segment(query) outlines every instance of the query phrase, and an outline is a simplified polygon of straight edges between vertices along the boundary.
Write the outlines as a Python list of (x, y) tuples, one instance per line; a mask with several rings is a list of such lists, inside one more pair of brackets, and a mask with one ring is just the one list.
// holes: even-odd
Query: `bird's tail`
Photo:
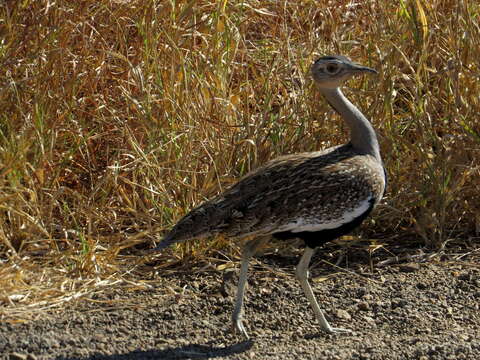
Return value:
[(172, 236), (168, 236), (171, 234), (168, 234), (155, 248), (151, 249), (148, 250), (148, 253), (154, 253), (159, 252), (163, 250), (173, 244), (177, 242), (177, 240)]
[[(205, 220), (205, 219), (210, 220), (213, 214), (213, 211), (208, 211), (203, 208), (205, 207), (198, 207), (182, 218), (166, 235), (162, 241), (153, 249), (149, 250), (150, 253), (161, 251), (166, 248), (175, 243), (180, 243), (194, 239), (201, 239), (213, 234), (215, 232), (211, 230), (211, 222)], [(212, 206), (209, 210), (213, 210)], [(197, 221), (199, 219), (205, 221)]]
[(162, 241), (158, 246), (153, 249), (150, 250), (153, 252), (157, 252), (162, 250), (172, 245), (172, 242)]
[(182, 243), (194, 239), (201, 239), (209, 235), (205, 233), (193, 233), (189, 231), (185, 231), (185, 229), (178, 225), (184, 225), (181, 223), (179, 223), (168, 233), (166, 235), (163, 239), (155, 248), (148, 250), (148, 253), (155, 253), (160, 252), (170, 246), (176, 243)]

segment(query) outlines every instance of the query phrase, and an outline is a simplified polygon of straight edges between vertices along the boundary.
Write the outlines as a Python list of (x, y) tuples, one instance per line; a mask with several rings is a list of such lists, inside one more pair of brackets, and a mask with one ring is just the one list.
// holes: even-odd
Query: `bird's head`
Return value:
[(356, 64), (344, 56), (326, 56), (318, 59), (311, 67), (311, 74), (317, 85), (320, 88), (332, 89), (340, 87), (345, 81), (355, 75), (367, 73), (372, 73), (377, 74), (377, 71), (371, 68)]

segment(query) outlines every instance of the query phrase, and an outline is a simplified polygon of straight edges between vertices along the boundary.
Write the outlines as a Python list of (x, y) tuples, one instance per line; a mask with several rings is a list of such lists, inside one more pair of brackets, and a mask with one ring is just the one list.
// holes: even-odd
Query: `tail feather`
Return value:
[(205, 237), (209, 235), (208, 233), (203, 233), (197, 234), (185, 231), (183, 231), (184, 229), (177, 224), (163, 239), (156, 247), (148, 251), (150, 253), (159, 252), (176, 243), (182, 243), (194, 239), (200, 239)]
[(222, 228), (221, 225), (224, 221), (226, 211), (221, 212), (217, 203), (213, 202), (207, 202), (193, 210), (182, 218), (170, 231), (164, 238), (156, 248), (149, 250), (149, 252), (156, 252), (161, 251), (166, 248), (175, 243), (179, 243), (195, 239), (201, 239), (220, 232)]
[(168, 247), (174, 243), (176, 241), (167, 241), (163, 240), (158, 246), (153, 249), (150, 250), (153, 252), (157, 252), (162, 250)]
[(163, 250), (170, 246), (179, 241), (175, 236), (173, 236), (172, 232), (170, 232), (164, 238), (155, 248), (149, 250), (148, 252), (151, 253), (158, 252)]

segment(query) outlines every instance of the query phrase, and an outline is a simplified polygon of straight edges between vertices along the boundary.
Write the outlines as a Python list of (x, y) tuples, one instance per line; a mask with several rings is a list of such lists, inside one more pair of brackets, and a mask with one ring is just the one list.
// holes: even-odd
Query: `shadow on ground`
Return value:
[(99, 360), (130, 360), (153, 359), (171, 360), (192, 359), (212, 359), (225, 356), (242, 353), (253, 347), (253, 341), (250, 340), (223, 347), (217, 347), (209, 345), (190, 344), (178, 347), (172, 347), (161, 350), (135, 351), (125, 354), (108, 355), (96, 354), (86, 357), (58, 357), (57, 360), (81, 360), (92, 359)]

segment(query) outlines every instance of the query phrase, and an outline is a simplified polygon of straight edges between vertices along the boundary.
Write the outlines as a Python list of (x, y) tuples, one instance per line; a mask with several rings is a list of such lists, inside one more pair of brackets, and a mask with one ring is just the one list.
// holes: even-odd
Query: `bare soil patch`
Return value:
[(153, 290), (131, 292), (115, 288), (94, 299), (71, 304), (68, 308), (51, 313), (39, 314), (37, 318), (26, 323), (16, 324), (6, 323), (0, 324), (0, 347), (3, 359), (209, 359), (480, 359), (480, 272), (478, 256), (465, 256), (459, 261), (446, 260), (416, 264), (400, 264), (366, 271), (368, 263), (353, 264), (347, 272), (340, 272), (320, 261), (325, 255), (324, 250), (313, 259), (312, 282), (317, 298), (327, 313), (332, 325), (354, 329), (353, 335), (330, 335), (319, 332), (312, 312), (292, 272), (299, 257), (262, 256), (252, 263), (247, 295), (245, 321), (252, 340), (246, 342), (230, 333), (233, 290), (226, 272), (205, 270), (197, 273), (172, 273), (159, 277)]

